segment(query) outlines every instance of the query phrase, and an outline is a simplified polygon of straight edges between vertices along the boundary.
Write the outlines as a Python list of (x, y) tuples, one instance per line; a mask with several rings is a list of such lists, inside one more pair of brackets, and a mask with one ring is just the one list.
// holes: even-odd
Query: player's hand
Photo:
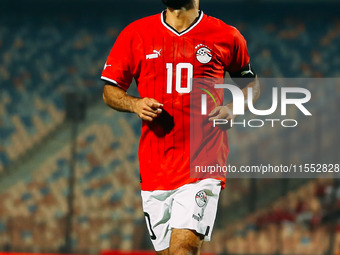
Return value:
[(152, 98), (142, 98), (137, 100), (134, 106), (134, 111), (142, 120), (151, 122), (156, 118), (162, 113), (163, 105), (156, 100)]
[(224, 119), (228, 120), (228, 122), (227, 124), (219, 125), (217, 126), (222, 130), (227, 130), (231, 128), (231, 121), (235, 121), (233, 120), (238, 116), (234, 115), (233, 114), (232, 107), (231, 105), (227, 105), (225, 106), (218, 106), (211, 111), (208, 116), (210, 117), (209, 120), (209, 121), (213, 122), (215, 120), (220, 119)]

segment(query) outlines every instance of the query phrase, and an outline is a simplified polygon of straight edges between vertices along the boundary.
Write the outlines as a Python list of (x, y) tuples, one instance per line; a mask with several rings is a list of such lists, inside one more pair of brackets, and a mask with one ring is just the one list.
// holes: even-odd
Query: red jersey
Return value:
[[(191, 115), (195, 107), (189, 107), (193, 96), (192, 92), (195, 82), (191, 81), (200, 78), (223, 79), (226, 72), (237, 72), (250, 63), (245, 40), (238, 30), (215, 18), (205, 15), (201, 10), (199, 16), (193, 24), (183, 32), (179, 33), (165, 22), (166, 11), (160, 14), (144, 18), (134, 22), (125, 28), (118, 37), (105, 64), (101, 79), (115, 84), (124, 90), (128, 89), (134, 77), (141, 97), (147, 97), (155, 99), (164, 105), (162, 115), (151, 123), (143, 122), (142, 131), (139, 147), (139, 159), (142, 190), (172, 190), (189, 183), (195, 182), (201, 178), (190, 178), (190, 166), (199, 158), (204, 158), (203, 163), (209, 165), (225, 165), (229, 149), (227, 137), (227, 133), (217, 128), (212, 129), (211, 122), (201, 120), (193, 126), (190, 122), (194, 120)], [(209, 91), (221, 105), (223, 101), (223, 90), (215, 88), (206, 84), (202, 90)], [(214, 108), (214, 104), (208, 101), (208, 112)], [(225, 178), (220, 178), (224, 184)], [(196, 107), (199, 113), (201, 108)], [(200, 129), (204, 131), (196, 131)]]

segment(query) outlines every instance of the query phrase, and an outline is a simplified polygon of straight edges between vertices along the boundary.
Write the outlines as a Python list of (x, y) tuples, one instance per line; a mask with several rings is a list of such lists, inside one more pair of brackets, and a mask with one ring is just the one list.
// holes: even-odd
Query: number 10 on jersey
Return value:
[[(178, 63), (176, 66), (176, 83), (175, 88), (178, 93), (190, 93), (192, 90), (193, 70), (193, 65), (190, 63)], [(171, 94), (173, 90), (173, 63), (168, 63), (166, 64), (167, 74), (167, 94)], [(186, 86), (182, 86), (181, 82), (182, 78), (182, 70), (184, 70), (187, 69), (187, 77)]]

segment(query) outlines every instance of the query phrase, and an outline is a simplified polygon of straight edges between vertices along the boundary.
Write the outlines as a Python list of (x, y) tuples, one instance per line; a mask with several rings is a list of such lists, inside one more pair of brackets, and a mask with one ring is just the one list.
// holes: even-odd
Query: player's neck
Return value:
[(187, 10), (185, 9), (177, 10), (169, 8), (167, 8), (166, 15), (166, 23), (168, 24), (179, 32), (179, 33), (187, 29), (197, 18), (199, 14), (198, 6)]

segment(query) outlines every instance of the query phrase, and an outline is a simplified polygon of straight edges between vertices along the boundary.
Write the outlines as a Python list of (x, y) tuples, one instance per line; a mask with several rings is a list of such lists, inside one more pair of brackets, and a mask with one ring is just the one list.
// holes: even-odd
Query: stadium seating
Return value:
[[(295, 192), (291, 192), (286, 196), (281, 198), (267, 208), (259, 210), (245, 219), (234, 224), (218, 234), (218, 239), (214, 241), (217, 247), (222, 238), (227, 240), (218, 252), (226, 252), (232, 254), (274, 254), (278, 251), (283, 254), (326, 254), (329, 248), (331, 231), (335, 227), (334, 224), (325, 223), (321, 220), (330, 212), (340, 209), (340, 185), (337, 189), (337, 193), (338, 206), (332, 210), (327, 209), (332, 204), (331, 191), (333, 188), (333, 181), (330, 179), (317, 179), (301, 187)], [(337, 228), (334, 247), (338, 248), (340, 244), (340, 229), (338, 225)]]
[[(113, 111), (106, 109), (103, 119), (82, 131), (77, 142), (78, 150), (76, 157), (77, 165), (76, 171), (75, 210), (75, 226), (73, 238), (74, 245), (78, 250), (91, 251), (92, 247), (99, 247), (103, 249), (111, 248), (112, 242), (118, 235), (125, 239), (115, 248), (124, 249), (134, 248), (133, 238), (138, 232), (138, 224), (144, 220), (144, 215), (141, 209), (139, 190), (139, 178), (137, 157), (138, 139), (133, 128), (139, 128), (140, 123), (137, 117), (132, 116), (120, 119)], [(63, 243), (63, 231), (58, 227), (64, 220), (67, 210), (66, 197), (68, 193), (67, 188), (68, 171), (70, 158), (69, 154), (70, 146), (65, 144), (64, 148), (41, 164), (40, 168), (2, 194), (0, 196), (1, 205), (0, 210), (0, 248), (10, 239), (12, 246), (24, 249), (33, 244), (43, 250), (53, 249), (58, 250)], [(9, 225), (12, 231), (6, 234), (6, 230)], [(41, 235), (42, 228), (47, 235)]]
[[(99, 98), (103, 83), (99, 80), (100, 72), (109, 50), (123, 25), (121, 21), (104, 16), (99, 19), (97, 25), (84, 25), (86, 19), (68, 19), (51, 17), (42, 22), (34, 17), (27, 17), (23, 24), (7, 15), (0, 17), (0, 47), (2, 60), (0, 64), (0, 180), (4, 171), (39, 144), (43, 144), (48, 136), (64, 123), (65, 109), (63, 97), (67, 91), (81, 91), (94, 98)], [(103, 113), (81, 131), (77, 143), (76, 168), (75, 213), (72, 237), (74, 250), (94, 253), (102, 249), (130, 249), (151, 248), (150, 243), (145, 243), (146, 231), (140, 198), (137, 153), (140, 122), (136, 116), (115, 113), (103, 105)], [(256, 211), (231, 226), (217, 226), (212, 244), (206, 246), (207, 251), (225, 252), (237, 254), (274, 254), (279, 247), (287, 255), (294, 251), (300, 254), (323, 254), (328, 248), (328, 226), (318, 222), (329, 191), (320, 197), (314, 188), (322, 184), (328, 189), (332, 184), (318, 180), (310, 183), (274, 203), (268, 208)], [(0, 249), (9, 245), (17, 250), (28, 251), (58, 251), (64, 244), (68, 168), (70, 161), (70, 145), (66, 144), (60, 150), (41, 162), (35, 171), (27, 173), (6, 191), (0, 194)], [(246, 37), (253, 65), (260, 77), (339, 77), (340, 60), (335, 57), (339, 52), (340, 28), (338, 21), (325, 19), (317, 23), (311, 18), (302, 21), (298, 17), (277, 22), (270, 14), (261, 21), (248, 22), (231, 13), (234, 23)], [(309, 162), (315, 155), (324, 160), (333, 159), (336, 154), (334, 137), (338, 134), (338, 121), (333, 117), (337, 113), (339, 88), (327, 86), (320, 88), (311, 86), (314, 99), (319, 98), (312, 111), (321, 111), (326, 108), (332, 112), (322, 118), (324, 123), (320, 131), (315, 123), (301, 123), (299, 132), (279, 131), (269, 128), (254, 130), (238, 128), (230, 133), (231, 151), (229, 157), (230, 163), (237, 166), (255, 164), (259, 162)], [(249, 194), (249, 179), (234, 179), (227, 183), (227, 191), (221, 194), (221, 208), (228, 208)], [(263, 87), (261, 105), (267, 105), (270, 92), (269, 87)], [(297, 213), (297, 205), (302, 201), (307, 204)], [(259, 180), (259, 186), (266, 186), (271, 180)], [(300, 118), (297, 112), (291, 112), (292, 117)], [(315, 133), (322, 136), (322, 145), (317, 135), (310, 137)], [(286, 137), (285, 144), (276, 137)], [(340, 233), (335, 238), (340, 244)], [(89, 99), (89, 108), (94, 103)], [(314, 151), (319, 145), (320, 151)]]
[[(0, 82), (1, 86), (0, 103), (0, 173), (14, 161), (34, 147), (63, 122), (65, 113), (64, 94), (68, 91), (75, 91), (88, 94), (89, 98), (97, 96), (102, 84), (98, 78), (107, 52), (117, 36), (117, 31), (111, 27), (103, 28), (103, 30), (88, 29), (78, 29), (74, 33), (73, 26), (67, 26), (67, 21), (55, 18), (44, 20), (44, 26), (39, 26), (39, 19), (30, 18), (24, 26), (20, 26), (19, 21), (13, 21), (11, 17), (3, 16), (0, 32), (0, 38), (7, 38), (2, 40), (0, 45), (4, 60), (0, 66)], [(12, 25), (3, 26), (8, 23)], [(81, 24), (74, 24), (75, 27)]]

